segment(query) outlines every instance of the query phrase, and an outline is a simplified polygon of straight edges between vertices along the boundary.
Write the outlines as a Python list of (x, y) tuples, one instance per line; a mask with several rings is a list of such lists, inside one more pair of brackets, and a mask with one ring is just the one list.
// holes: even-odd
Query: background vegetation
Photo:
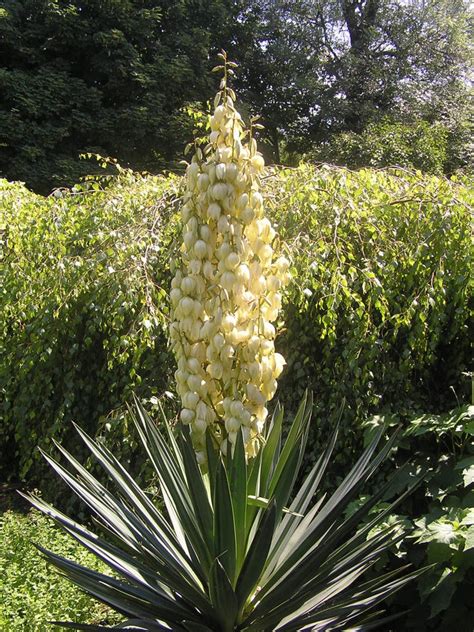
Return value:
[[(59, 186), (76, 183), (80, 176), (94, 172), (93, 165), (79, 160), (82, 153), (94, 152), (113, 157), (136, 170), (176, 169), (186, 142), (192, 137), (193, 110), (206, 108), (206, 101), (216, 88), (211, 73), (217, 51), (224, 47), (240, 67), (235, 86), (243, 102), (239, 108), (262, 116), (266, 131), (261, 138), (268, 160), (295, 165), (303, 152), (350, 167), (395, 164), (448, 173), (472, 161), (472, 108), (468, 78), (472, 57), (472, 7), (468, 0), (418, 0), (408, 3), (395, 0), (210, 0), (0, 0), (0, 177), (26, 182), (29, 187), (44, 194)], [(384, 149), (392, 127), (394, 138)]]
[(48, 548), (53, 548), (59, 554), (99, 571), (104, 571), (105, 567), (93, 555), (78, 547), (76, 543), (52, 525), (48, 519), (38, 513), (25, 515), (9, 511), (0, 515), (0, 570), (2, 577), (0, 588), (0, 630), (16, 632), (45, 632), (52, 629), (46, 622), (54, 620), (81, 620), (93, 624), (117, 623), (120, 619), (117, 614), (82, 593), (67, 580), (52, 572), (49, 566), (32, 543)]
[[(372, 414), (446, 411), (469, 398), (469, 381), (463, 373), (468, 370), (469, 350), (468, 312), (470, 239), (469, 224), (472, 193), (464, 181), (406, 172), (304, 167), (274, 172), (265, 182), (272, 215), (293, 260), (294, 281), (285, 298), (283, 331), (277, 344), (288, 362), (286, 377), (282, 377), (280, 398), (293, 409), (308, 385), (318, 400), (316, 428), (332, 425), (341, 401), (345, 399), (347, 425), (345, 459), (352, 460), (362, 422)], [(47, 446), (52, 436), (71, 441), (71, 419), (93, 432), (116, 435), (120, 452), (128, 454), (130, 446), (123, 443), (125, 418), (119, 410), (134, 389), (150, 403), (172, 388), (173, 361), (167, 347), (167, 297), (169, 265), (177, 229), (176, 203), (180, 179), (137, 175), (124, 170), (118, 178), (95, 179), (44, 199), (21, 186), (4, 182), (1, 188), (3, 261), (0, 328), (4, 343), (0, 357), (0, 387), (3, 393), (0, 441), (7, 457), (2, 464), (3, 475), (41, 481), (41, 459), (34, 446)]]

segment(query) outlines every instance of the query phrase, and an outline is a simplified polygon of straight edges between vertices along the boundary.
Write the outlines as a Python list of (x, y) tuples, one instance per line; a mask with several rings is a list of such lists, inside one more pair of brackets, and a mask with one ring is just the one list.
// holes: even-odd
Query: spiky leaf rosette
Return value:
[(288, 259), (273, 254), (277, 234), (265, 214), (259, 181), (265, 164), (252, 135), (254, 127), (246, 131), (240, 115), (234, 107), (235, 95), (226, 83), (234, 65), (222, 54), (223, 65), (216, 68), (224, 73), (211, 121), (209, 143), (203, 152), (198, 146), (187, 170), (187, 189), (182, 210), (183, 229), (181, 254), (171, 288), (172, 318), (170, 335), (178, 366), (176, 373), (177, 389), (182, 401), (181, 421), (190, 425), (192, 438), (200, 463), (206, 462), (205, 435), (208, 428), (225, 454), (229, 442), (234, 445), (241, 429), (247, 455), (253, 457), (257, 453), (267, 412), (266, 404), (275, 394), (278, 377), (283, 369), (284, 359), (274, 348), (275, 329), (274, 324), (281, 306), (281, 287), (289, 280)]
[[(177, 434), (166, 421), (158, 428), (138, 403), (135, 422), (159, 481), (167, 512), (161, 512), (107, 449), (79, 430), (81, 436), (114, 485), (105, 487), (63, 448), (57, 446), (69, 465), (69, 470), (51, 457), (46, 457), (54, 469), (89, 507), (102, 530), (97, 535), (35, 496), (29, 497), (34, 506), (53, 518), (57, 524), (111, 567), (113, 577), (93, 571), (49, 551), (42, 550), (52, 564), (86, 592), (128, 617), (122, 628), (139, 631), (210, 632), (290, 632), (300, 630), (369, 630), (377, 624), (372, 608), (416, 575), (382, 574), (373, 579), (364, 579), (364, 574), (397, 539), (396, 527), (371, 531), (394, 508), (394, 504), (357, 530), (359, 523), (384, 494), (385, 488), (370, 498), (356, 513), (346, 518), (344, 511), (389, 452), (394, 438), (377, 453), (380, 432), (332, 496), (317, 494), (337, 436), (331, 437), (326, 450), (289, 503), (306, 444), (312, 401), (305, 397), (283, 445), (281, 439), (283, 412), (278, 407), (265, 430), (265, 443), (255, 459), (246, 461), (242, 432), (238, 432), (234, 451), (223, 457), (207, 432), (208, 472), (203, 474), (197, 463), (188, 427), (179, 428)], [(69, 623), (56, 624), (77, 629), (100, 630), (109, 628)]]

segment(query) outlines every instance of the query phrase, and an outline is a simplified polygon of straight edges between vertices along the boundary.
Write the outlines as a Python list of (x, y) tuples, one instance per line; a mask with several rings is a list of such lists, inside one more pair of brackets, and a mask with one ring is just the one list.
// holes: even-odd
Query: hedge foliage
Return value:
[[(416, 584), (395, 597), (391, 605), (393, 612), (407, 612), (401, 629), (422, 632), (443, 630), (472, 631), (474, 576), (474, 423), (474, 405), (463, 405), (440, 415), (428, 414), (420, 415), (408, 420), (392, 460), (399, 466), (396, 482), (381, 503), (372, 510), (376, 512), (386, 509), (388, 499), (405, 491), (417, 475), (423, 474), (422, 485), (397, 508), (396, 513), (387, 516), (381, 528), (397, 523), (409, 530), (410, 535), (392, 551), (382, 563), (387, 568), (409, 563), (414, 569), (433, 565), (429, 572), (423, 574), (417, 579)], [(364, 423), (367, 442), (374, 432), (382, 423), (392, 427), (401, 421), (398, 415), (372, 417)]]
[[(45, 198), (33, 194), (21, 185), (3, 182), (1, 190), (2, 252), (0, 327), (2, 341), (0, 356), (0, 386), (2, 394), (0, 434), (1, 451), (8, 456), (2, 462), (2, 476), (40, 481), (45, 470), (36, 446), (48, 447), (52, 437), (71, 443), (72, 419), (93, 433), (112, 429), (107, 420), (109, 413), (122, 406), (133, 390), (153, 396), (167, 390), (169, 358), (167, 351), (166, 327), (169, 244), (168, 223), (175, 210), (177, 179), (138, 177), (124, 170), (117, 179), (93, 180)], [(129, 452), (127, 429), (120, 427), (120, 441), (123, 453)]]
[[(352, 170), (306, 165), (271, 172), (265, 180), (269, 216), (277, 226), (292, 261), (293, 280), (287, 290), (277, 347), (289, 363), (281, 378), (278, 395), (289, 410), (295, 408), (307, 386), (314, 391), (316, 403), (308, 464), (314, 459), (343, 408), (341, 437), (331, 472), (334, 483), (345, 473), (368, 429), (384, 421), (404, 424), (406, 431), (393, 463), (411, 459), (412, 466), (400, 489), (420, 467), (428, 466), (427, 480), (414, 501), (401, 506), (398, 518), (416, 527), (418, 542), (386, 562), (395, 566), (404, 558), (419, 567), (430, 560), (439, 562), (415, 596), (394, 605), (395, 610), (408, 606), (413, 615), (403, 623), (406, 630), (427, 630), (460, 623), (455, 615), (471, 621), (464, 592), (473, 583), (471, 559), (473, 495), (471, 435), (474, 429), (465, 409), (445, 413), (469, 400), (469, 319), (472, 192), (466, 178), (446, 178), (402, 170)], [(71, 421), (104, 439), (133, 471), (146, 478), (124, 404), (134, 390), (151, 410), (163, 403), (169, 414), (176, 410), (172, 376), (174, 366), (167, 339), (170, 261), (177, 246), (180, 178), (137, 174), (120, 168), (118, 177), (91, 178), (69, 190), (60, 190), (43, 199), (19, 184), (0, 181), (0, 453), (0, 479), (22, 479), (39, 486), (56, 502), (60, 494), (42, 462), (36, 445), (49, 449), (53, 436), (81, 456)]]
[(470, 361), (468, 322), (470, 238), (469, 227), (472, 192), (464, 182), (404, 171), (372, 170), (348, 171), (343, 169), (302, 167), (280, 173), (271, 184), (275, 198), (275, 218), (294, 258), (294, 282), (287, 295), (285, 315), (286, 329), (280, 338), (280, 349), (289, 364), (279, 395), (294, 406), (307, 385), (316, 393), (318, 435), (333, 423), (343, 400), (345, 404), (344, 421), (348, 427), (341, 459), (350, 455), (360, 423), (371, 415), (390, 411), (409, 416), (415, 411), (436, 412), (448, 410), (469, 396), (470, 383), (464, 374)]
[[(473, 195), (466, 182), (403, 171), (302, 167), (275, 171), (265, 180), (270, 215), (278, 226), (293, 262), (294, 281), (287, 292), (284, 309), (284, 327), (276, 345), (289, 362), (279, 392), (280, 399), (293, 408), (307, 385), (314, 390), (317, 403), (314, 434), (323, 437), (344, 399), (347, 431), (341, 459), (350, 460), (359, 425), (372, 414), (396, 410), (397, 414), (446, 411), (467, 397), (468, 381), (463, 374), (468, 364), (469, 218)], [(0, 286), (0, 377), (1, 401), (0, 447), (4, 455), (2, 476), (40, 481), (43, 471), (36, 445), (47, 447), (52, 437), (71, 442), (72, 419), (91, 432), (109, 434), (131, 459), (134, 439), (127, 431), (123, 403), (135, 389), (152, 406), (165, 393), (171, 397), (173, 363), (167, 345), (169, 263), (177, 231), (177, 207), (181, 183), (179, 177), (154, 177), (121, 170), (118, 177), (95, 178), (43, 199), (19, 184), (2, 183), (0, 191), (0, 227), (2, 259)]]
[[(453, 144), (448, 128), (440, 123), (431, 124), (427, 121), (421, 120), (411, 124), (385, 118), (378, 122), (370, 123), (362, 133), (348, 131), (337, 134), (330, 140), (313, 151), (311, 156), (317, 160), (346, 166), (353, 169), (363, 167), (390, 167), (395, 165), (406, 168), (420, 169), (424, 172), (439, 174), (450, 172), (457, 165), (448, 163), (455, 152), (449, 150)], [(463, 165), (462, 158), (459, 162)]]

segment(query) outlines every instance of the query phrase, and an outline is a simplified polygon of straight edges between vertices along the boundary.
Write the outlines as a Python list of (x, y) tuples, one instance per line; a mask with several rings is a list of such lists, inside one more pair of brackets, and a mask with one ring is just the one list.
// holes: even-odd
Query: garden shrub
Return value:
[(298, 169), (281, 171), (269, 185), (275, 197), (275, 221), (293, 256), (293, 283), (287, 292), (284, 318), (286, 327), (278, 340), (279, 348), (289, 364), (281, 379), (280, 399), (294, 408), (305, 387), (314, 391), (316, 402), (313, 447), (316, 455), (344, 401), (344, 447), (339, 451), (340, 467), (357, 446), (361, 422), (373, 414), (394, 411), (403, 418), (415, 411), (442, 412), (456, 406), (456, 397), (466, 402), (470, 384), (462, 372), (468, 369), (469, 355), (468, 310), (470, 241), (469, 230), (469, 210), (473, 195), (463, 182), (403, 171), (348, 170), (302, 166)]
[[(467, 312), (470, 240), (468, 227), (471, 193), (465, 182), (407, 172), (303, 167), (276, 171), (265, 180), (270, 219), (275, 222), (293, 262), (293, 279), (284, 299), (283, 330), (276, 343), (289, 365), (282, 375), (278, 398), (293, 410), (307, 385), (314, 391), (316, 403), (311, 462), (345, 399), (344, 431), (338, 467), (352, 461), (362, 421), (372, 414), (392, 411), (410, 416), (415, 411), (445, 412), (455, 404), (454, 388), (460, 400), (465, 400), (468, 353)], [(48, 446), (52, 437), (72, 445), (72, 419), (93, 434), (108, 434), (108, 443), (140, 469), (134, 458), (135, 441), (122, 405), (133, 390), (151, 407), (171, 387), (174, 364), (167, 346), (168, 290), (171, 279), (169, 263), (177, 228), (176, 201), (182, 181), (175, 177), (153, 177), (122, 170), (117, 177), (92, 180), (42, 199), (19, 184), (3, 183), (0, 193), (2, 266), (0, 304), (0, 377), (1, 401), (0, 448), (5, 455), (1, 475), (41, 482), (43, 467), (35, 445)]]
[(423, 119), (410, 124), (385, 118), (380, 121), (369, 124), (363, 132), (341, 132), (314, 151), (311, 156), (315, 160), (328, 162), (353, 168), (369, 167), (378, 168), (397, 166), (401, 167), (418, 169), (428, 173), (441, 174), (446, 170), (448, 159), (448, 148), (449, 132), (447, 128), (439, 123), (433, 124)]
[[(332, 471), (334, 482), (348, 469), (348, 457), (360, 441), (361, 433), (385, 423), (404, 425), (405, 432), (395, 460), (400, 465), (409, 458), (411, 465), (396, 494), (413, 481), (415, 475), (428, 468), (425, 483), (399, 508), (399, 514), (387, 517), (388, 526), (396, 521), (415, 529), (415, 540), (389, 559), (385, 571), (407, 561), (416, 568), (436, 562), (435, 567), (418, 581), (418, 591), (405, 591), (393, 605), (393, 612), (410, 611), (394, 629), (422, 630), (455, 629), (466, 630), (473, 616), (470, 601), (474, 573), (471, 547), (474, 500), (472, 488), (472, 408), (446, 413), (460, 402), (469, 401), (469, 268), (470, 254), (469, 217), (473, 194), (463, 182), (402, 171), (314, 169), (302, 165), (298, 170), (279, 173), (277, 210), (279, 230), (294, 254), (294, 282), (287, 295), (285, 317), (286, 329), (279, 339), (280, 349), (289, 362), (278, 394), (293, 408), (303, 388), (308, 384), (315, 394), (314, 433), (307, 458), (311, 463), (328, 437), (344, 401), (341, 440)], [(374, 484), (374, 489), (385, 480), (386, 470)]]
[[(472, 511), (472, 488), (464, 489), (464, 461), (471, 453), (454, 454), (436, 434), (413, 439), (413, 419), (430, 412), (429, 420), (468, 400), (469, 318), (470, 215), (473, 195), (466, 179), (446, 178), (402, 170), (359, 170), (303, 165), (296, 169), (275, 170), (264, 181), (269, 217), (286, 243), (287, 256), (292, 260), (293, 280), (286, 290), (276, 346), (289, 363), (281, 377), (278, 398), (292, 411), (308, 386), (315, 394), (314, 420), (306, 458), (308, 468), (325, 443), (344, 402), (342, 432), (330, 474), (335, 484), (346, 471), (363, 441), (364, 421), (376, 415), (387, 420), (395, 415), (408, 431), (399, 455), (416, 452), (418, 461), (442, 462), (445, 473), (456, 472), (446, 496), (425, 496), (436, 470), (420, 493), (416, 505), (400, 507), (400, 515), (419, 529), (418, 539), (430, 537), (429, 516), (463, 526), (449, 545), (449, 556), (427, 576), (426, 582), (441, 580), (442, 588), (452, 586), (451, 597), (439, 603), (448, 609), (434, 614), (433, 625), (454, 615), (469, 574), (460, 579), (455, 563), (466, 558), (464, 510)], [(117, 177), (95, 178), (46, 198), (32, 194), (22, 184), (2, 182), (0, 190), (0, 393), (0, 450), (3, 455), (0, 476), (39, 484), (53, 500), (59, 494), (44, 471), (36, 445), (49, 449), (53, 436), (82, 457), (71, 422), (75, 421), (92, 434), (107, 437), (107, 443), (132, 470), (139, 473), (143, 464), (136, 456), (137, 441), (123, 405), (134, 390), (150, 410), (162, 403), (173, 412), (173, 361), (167, 345), (169, 267), (177, 233), (177, 204), (182, 180), (175, 177), (154, 177), (121, 170)], [(419, 544), (409, 548), (408, 558), (419, 567), (430, 555), (431, 543)], [(430, 600), (421, 601), (425, 588), (421, 583), (419, 607), (411, 603), (414, 630), (417, 617), (429, 616)]]
[(0, 375), (1, 403), (0, 444), (3, 455), (0, 476), (40, 481), (45, 467), (35, 446), (48, 447), (52, 437), (70, 442), (73, 420), (92, 433), (108, 432), (114, 435), (118, 418), (122, 421), (116, 435), (122, 453), (133, 454), (133, 437), (126, 432), (126, 419), (122, 414), (124, 402), (133, 390), (149, 400), (163, 393), (168, 385), (169, 359), (166, 347), (168, 268), (169, 243), (173, 238), (173, 225), (169, 223), (176, 198), (177, 179), (137, 176), (123, 170), (117, 179), (93, 179), (69, 190), (60, 190), (46, 199), (34, 194), (20, 184), (2, 183), (0, 191), (2, 255), (0, 310)]
[[(389, 514), (379, 528), (399, 523), (412, 532), (408, 539), (398, 545), (376, 568), (376, 572), (398, 567), (401, 562), (408, 563), (415, 569), (435, 564), (429, 571), (418, 578), (416, 590), (404, 591), (394, 599), (391, 607), (394, 612), (408, 611), (397, 629), (414, 630), (418, 632), (456, 629), (460, 632), (471, 632), (473, 610), (472, 595), (474, 584), (474, 447), (472, 441), (474, 433), (474, 406), (463, 405), (441, 415), (425, 414), (408, 420), (394, 457), (399, 466), (407, 462), (404, 474), (398, 477), (397, 485), (388, 491), (385, 499), (371, 510), (373, 514), (384, 510), (390, 497), (404, 492), (416, 477), (423, 473), (423, 483), (414, 494), (410, 494), (398, 508), (396, 514)], [(365, 423), (365, 440), (368, 444), (382, 424), (389, 428), (401, 422), (398, 415), (382, 416), (376, 415)], [(355, 510), (364, 499), (353, 504), (351, 511)]]
[(53, 572), (46, 560), (42, 559), (32, 542), (52, 550), (81, 564), (87, 564), (96, 570), (105, 571), (105, 565), (53, 525), (49, 519), (36, 512), (25, 515), (8, 511), (0, 516), (0, 574), (2, 578), (0, 585), (0, 630), (11, 632), (45, 632), (52, 629), (47, 621), (71, 618), (80, 619), (91, 624), (119, 623), (120, 617), (108, 608), (83, 593), (62, 576)]

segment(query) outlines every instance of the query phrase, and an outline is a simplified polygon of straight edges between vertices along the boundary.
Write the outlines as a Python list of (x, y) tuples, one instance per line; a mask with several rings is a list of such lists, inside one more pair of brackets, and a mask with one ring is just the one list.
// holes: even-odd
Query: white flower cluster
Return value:
[(187, 169), (187, 191), (182, 209), (183, 235), (181, 259), (172, 282), (171, 294), (172, 316), (170, 335), (178, 366), (175, 374), (178, 392), (182, 401), (181, 421), (191, 426), (192, 439), (200, 463), (206, 462), (205, 433), (208, 427), (225, 454), (229, 443), (235, 444), (238, 431), (242, 430), (247, 456), (252, 457), (257, 453), (260, 437), (267, 414), (266, 402), (276, 393), (277, 381), (286, 361), (274, 349), (275, 328), (272, 323), (276, 320), (281, 306), (281, 288), (289, 279), (289, 261), (284, 257), (274, 258), (275, 231), (264, 213), (259, 177), (264, 168), (264, 160), (251, 136), (247, 140), (241, 117), (234, 107), (234, 94), (224, 87), (211, 120), (210, 142), (204, 153), (198, 148)]

